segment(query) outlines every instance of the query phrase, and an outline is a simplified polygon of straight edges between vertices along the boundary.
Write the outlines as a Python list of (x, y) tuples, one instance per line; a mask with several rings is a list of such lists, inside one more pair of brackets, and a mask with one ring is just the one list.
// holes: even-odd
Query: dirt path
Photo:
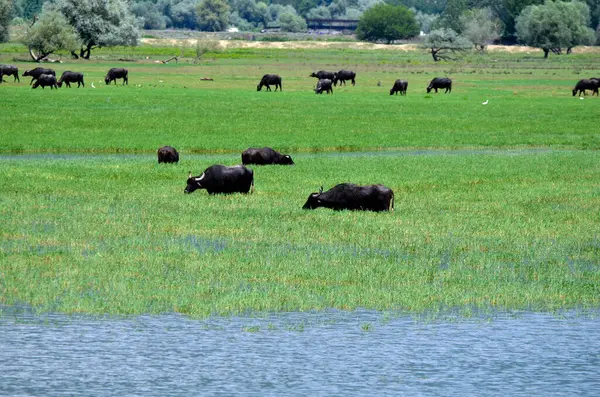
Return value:
[[(317, 49), (328, 48), (369, 49), (378, 50), (401, 51), (407, 52), (419, 50), (418, 44), (405, 44), (395, 45), (377, 44), (362, 42), (342, 42), (320, 41), (294, 41), (278, 42), (256, 41), (230, 40), (216, 40), (222, 49), (235, 48), (281, 49)], [(140, 41), (145, 44), (153, 45), (174, 46), (195, 46), (199, 39), (166, 39), (144, 38)], [(487, 49), (491, 52), (532, 53), (540, 52), (541, 50), (537, 48), (524, 46), (519, 46), (489, 45)], [(594, 47), (579, 46), (573, 49), (573, 53), (600, 53), (600, 48)]]

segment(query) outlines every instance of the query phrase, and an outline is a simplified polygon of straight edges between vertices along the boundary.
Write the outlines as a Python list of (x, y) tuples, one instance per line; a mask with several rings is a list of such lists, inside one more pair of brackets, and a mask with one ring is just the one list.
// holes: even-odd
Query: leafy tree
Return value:
[(467, 0), (448, 0), (445, 8), (443, 12), (440, 17), (435, 21), (434, 28), (438, 29), (442, 28), (454, 30), (456, 32), (460, 34), (464, 28), (461, 20), (461, 16), (467, 9)]
[(33, 26), (29, 28), (23, 39), (23, 43), (28, 47), (31, 57), (38, 62), (54, 52), (61, 50), (71, 51), (79, 45), (77, 33), (60, 12), (53, 10), (49, 7), (45, 7), (40, 17)]
[(489, 2), (489, 7), (493, 10), (494, 14), (502, 21), (504, 28), (503, 37), (514, 40), (515, 38), (515, 22), (517, 17), (519, 16), (523, 9), (530, 5), (542, 4), (544, 0), (494, 0)]
[(200, 29), (204, 31), (225, 31), (229, 22), (229, 4), (224, 0), (202, 0), (196, 7), (197, 22)]
[(359, 21), (356, 31), (356, 35), (359, 40), (374, 41), (384, 40), (390, 43), (395, 40), (411, 38), (419, 34), (420, 30), (412, 11), (403, 6), (393, 6), (385, 4), (379, 4), (365, 11)]
[(446, 5), (447, 0), (386, 0), (386, 3), (393, 5), (402, 5), (416, 10), (426, 14), (438, 14), (442, 13)]
[(29, 20), (33, 19), (33, 17), (40, 14), (44, 0), (17, 0), (15, 5), (19, 9), (20, 13), (19, 16)]
[(586, 3), (553, 1), (549, 0), (542, 5), (527, 6), (517, 18), (516, 25), (517, 38), (526, 45), (541, 48), (544, 52), (544, 58), (548, 57), (550, 51), (560, 54), (563, 48), (567, 48), (567, 54), (575, 45), (592, 44), (595, 40), (594, 31), (588, 27), (590, 19), (589, 8)]
[(434, 61), (453, 59), (448, 53), (454, 53), (470, 49), (474, 45), (466, 38), (459, 35), (454, 31), (450, 29), (439, 29), (431, 31), (425, 40), (422, 46), (430, 51)]
[(8, 41), (9, 37), (9, 28), (12, 17), (13, 5), (11, 0), (0, 0), (0, 43)]
[(307, 25), (305, 20), (295, 12), (285, 11), (278, 16), (278, 23), (282, 31), (291, 32), (303, 32), (307, 30)]
[(461, 22), (464, 27), (463, 35), (471, 41), (480, 52), (484, 51), (486, 46), (500, 37), (501, 27), (500, 21), (493, 16), (491, 9), (487, 8), (482, 9), (476, 9), (465, 12), (461, 17)]
[(421, 31), (425, 33), (429, 33), (432, 29), (432, 27), (437, 19), (438, 15), (424, 13), (413, 8), (411, 9), (415, 14), (415, 18), (417, 22), (420, 26)]
[(134, 15), (136, 15), (142, 24), (144, 29), (165, 29), (167, 25), (167, 17), (158, 9), (157, 5), (149, 1), (134, 3), (131, 9)]
[(197, 7), (198, 3), (194, 1), (190, 0), (184, 0), (176, 3), (172, 3), (169, 7), (170, 18), (174, 27), (181, 28), (194, 29), (198, 28), (197, 15)]
[(79, 36), (82, 45), (78, 56), (73, 50), (72, 55), (77, 58), (79, 56), (85, 59), (89, 59), (92, 49), (99, 47), (106, 47), (120, 45), (137, 45), (139, 33), (136, 19), (130, 10), (126, 0), (56, 0), (53, 7), (64, 15), (70, 25), (74, 27)]
[(310, 9), (306, 15), (306, 18), (311, 19), (331, 19), (332, 17), (331, 13), (328, 7), (322, 6), (321, 6)]

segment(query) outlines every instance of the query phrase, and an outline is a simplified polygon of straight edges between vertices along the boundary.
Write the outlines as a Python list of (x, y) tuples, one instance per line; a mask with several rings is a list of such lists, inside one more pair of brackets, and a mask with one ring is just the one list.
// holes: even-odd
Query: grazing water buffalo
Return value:
[(45, 86), (47, 86), (58, 89), (57, 84), (56, 77), (53, 75), (41, 74), (35, 82), (32, 87), (33, 90), (39, 86), (41, 86), (44, 90)]
[(336, 73), (334, 72), (324, 71), (322, 70), (315, 73), (311, 73), (310, 77), (314, 77), (320, 79), (318, 80), (324, 79), (328, 79), (333, 81), (335, 77)]
[(594, 78), (591, 79), (583, 79), (578, 81), (576, 85), (572, 91), (573, 96), (577, 95), (577, 93), (585, 95), (587, 90), (592, 90), (592, 97), (595, 93), (597, 96), (600, 84), (600, 80)]
[(190, 171), (187, 181), (187, 185), (183, 193), (191, 193), (198, 189), (206, 189), (209, 194), (247, 193), (251, 190), (254, 191), (253, 171), (247, 168), (243, 165), (231, 166), (231, 167), (220, 165), (212, 165), (205, 170), (200, 176), (193, 177)]
[(398, 94), (399, 91), (401, 95), (402, 96), (406, 95), (406, 94), (408, 83), (407, 81), (398, 79), (399, 80), (396, 80), (393, 86), (390, 91), (390, 95)]
[(282, 92), (281, 78), (279, 75), (271, 74), (265, 74), (262, 78), (260, 82), (257, 86), (257, 91), (261, 91), (262, 87), (266, 86), (267, 91), (271, 91), (270, 86), (271, 85), (275, 85), (275, 90), (276, 92), (278, 87)]
[(266, 165), (272, 164), (279, 165), (294, 165), (292, 158), (286, 154), (282, 154), (268, 147), (262, 148), (250, 148), (246, 150), (242, 153), (242, 162), (245, 166), (247, 164)]
[(157, 152), (158, 158), (158, 163), (177, 163), (179, 160), (179, 155), (176, 149), (170, 146), (164, 146), (160, 148), (159, 148)]
[(317, 84), (315, 91), (316, 94), (322, 94), (323, 91), (326, 91), (328, 95), (329, 93), (333, 94), (332, 81), (333, 80), (327, 79), (320, 79)]
[(335, 210), (358, 210), (381, 211), (388, 211), (393, 210), (394, 204), (394, 194), (392, 190), (382, 185), (359, 186), (354, 184), (344, 183), (335, 186), (326, 192), (322, 193), (322, 187), (319, 193), (311, 193), (306, 203), (304, 204), (303, 209), (313, 209), (321, 207), (329, 208)]
[(19, 81), (20, 83), (20, 79), (18, 73), (18, 69), (16, 66), (12, 65), (0, 65), (0, 84), (2, 81), (2, 79), (4, 75), (8, 76), (12, 75), (14, 77), (14, 81)]
[(123, 85), (128, 84), (128, 70), (123, 68), (111, 68), (105, 77), (105, 82), (108, 86), (113, 80), (116, 86), (116, 80), (122, 78), (123, 80)]
[(64, 71), (57, 83), (58, 87), (62, 87), (63, 82), (68, 88), (72, 88), (71, 87), (70, 83), (77, 83), (79, 89), (80, 85), (85, 86), (82, 73), (69, 71)]
[(438, 93), (438, 89), (445, 89), (445, 93), (451, 92), (452, 88), (452, 80), (449, 78), (439, 78), (435, 77), (437, 78), (432, 79), (428, 87), (427, 88), (427, 93), (431, 93), (430, 92), (433, 88), (437, 94)]
[(333, 79), (332, 79), (334, 86), (337, 86), (337, 82), (339, 81), (341, 86), (343, 82), (343, 84), (346, 85), (346, 80), (351, 80), (352, 85), (354, 86), (355, 84), (355, 79), (356, 75), (355, 72), (346, 70), (340, 70), (340, 71), (336, 73)]
[(32, 77), (32, 79), (29, 84), (31, 84), (30, 85), (42, 75), (56, 75), (55, 71), (51, 69), (39, 67), (36, 68), (31, 70), (26, 70), (23, 74), (24, 77), (28, 76)]

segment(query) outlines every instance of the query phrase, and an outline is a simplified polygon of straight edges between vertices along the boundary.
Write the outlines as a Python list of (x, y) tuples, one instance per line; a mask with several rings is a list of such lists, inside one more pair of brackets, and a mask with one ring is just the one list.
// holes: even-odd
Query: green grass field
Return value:
[[(0, 134), (0, 304), (28, 303), (43, 310), (120, 314), (179, 312), (194, 316), (253, 312), (365, 308), (417, 312), (530, 309), (542, 311), (600, 307), (600, 135), (598, 125), (600, 99), (572, 97), (570, 90), (578, 79), (598, 75), (596, 53), (541, 59), (541, 55), (494, 53), (485, 56), (471, 55), (456, 63), (435, 64), (418, 52), (334, 50), (229, 50), (211, 54), (196, 65), (188, 58), (177, 64), (153, 64), (153, 60), (166, 58), (169, 48), (142, 47), (135, 50), (101, 50), (96, 61), (71, 61), (55, 66), (58, 75), (66, 69), (85, 72), (86, 89), (31, 90), (27, 78), (0, 85), (4, 101)], [(183, 195), (188, 169), (197, 174), (214, 163), (239, 164), (242, 149), (267, 145), (291, 154), (296, 167), (254, 167), (256, 191), (253, 195), (208, 196), (204, 191)], [(309, 194), (322, 185), (327, 189), (340, 182), (381, 183), (395, 190), (395, 213), (305, 211), (301, 208)], [(334, 95), (314, 95), (311, 70), (351, 68), (357, 72), (357, 85), (334, 88)], [(106, 86), (102, 79), (108, 67), (123, 66), (130, 70), (130, 86)], [(283, 78), (283, 92), (256, 92), (256, 85), (263, 73), (279, 73)], [(179, 165), (157, 165), (155, 149), (166, 144), (176, 147), (182, 156)], [(454, 79), (451, 95), (424, 93), (430, 79), (444, 74)], [(389, 96), (389, 90), (397, 77), (409, 80), (408, 97)], [(9, 64), (12, 56), (23, 56), (18, 46), (4, 45), (0, 61)], [(111, 60), (122, 56), (140, 60), (128, 63)], [(37, 66), (17, 61), (20, 71)]]

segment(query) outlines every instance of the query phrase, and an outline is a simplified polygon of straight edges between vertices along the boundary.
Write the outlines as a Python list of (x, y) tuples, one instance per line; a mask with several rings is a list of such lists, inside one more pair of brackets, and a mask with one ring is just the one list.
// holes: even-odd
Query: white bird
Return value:
[(486, 100), (486, 101), (481, 104), (483, 105), (487, 105), (489, 101), (490, 100)]
[(92, 88), (96, 88), (94, 85), (93, 81), (91, 84), (91, 85)]

